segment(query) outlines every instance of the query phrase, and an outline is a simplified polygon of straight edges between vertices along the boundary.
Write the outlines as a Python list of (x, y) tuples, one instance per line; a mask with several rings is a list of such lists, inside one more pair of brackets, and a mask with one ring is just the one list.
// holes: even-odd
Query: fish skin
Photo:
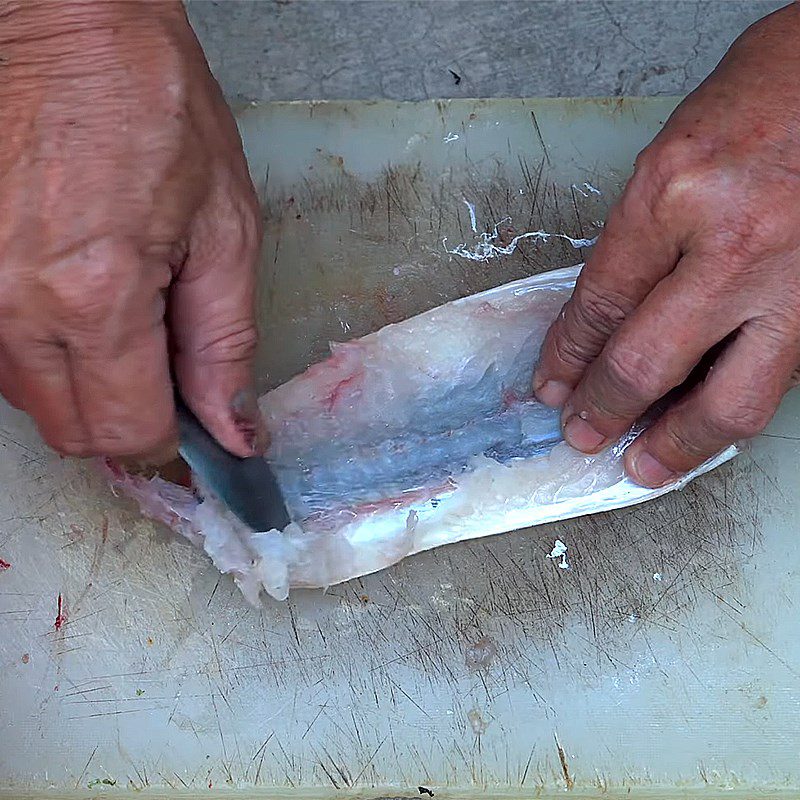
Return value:
[(267, 423), (271, 443), (267, 455), (294, 521), (283, 531), (251, 533), (209, 492), (108, 468), (113, 486), (136, 499), (145, 515), (160, 520), (205, 549), (221, 572), (230, 573), (250, 603), (257, 604), (262, 590), (281, 600), (292, 587), (323, 587), (382, 569), (410, 554), (436, 546), (642, 502), (674, 489), (736, 454), (733, 447), (675, 485), (652, 491), (635, 485), (624, 474), (621, 454), (638, 429), (598, 456), (586, 456), (568, 447), (560, 435), (558, 412), (540, 405), (531, 395), (532, 373), (544, 335), (572, 292), (579, 266), (530, 277), (449, 303), (351, 342), (331, 345), (331, 356), (261, 398), (258, 403)]

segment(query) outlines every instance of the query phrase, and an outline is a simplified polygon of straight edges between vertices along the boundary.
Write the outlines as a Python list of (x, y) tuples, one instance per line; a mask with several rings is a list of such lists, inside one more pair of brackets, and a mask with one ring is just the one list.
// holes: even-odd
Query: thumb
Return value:
[(218, 192), (193, 222), (187, 257), (171, 286), (169, 302), (169, 322), (173, 351), (173, 368), (182, 397), (207, 430), (229, 451), (243, 457), (263, 451), (266, 438), (264, 423), (257, 406), (253, 377), (253, 363), (257, 342), (255, 315), (256, 264), (260, 245), (260, 214), (254, 197), (232, 197), (230, 193)]

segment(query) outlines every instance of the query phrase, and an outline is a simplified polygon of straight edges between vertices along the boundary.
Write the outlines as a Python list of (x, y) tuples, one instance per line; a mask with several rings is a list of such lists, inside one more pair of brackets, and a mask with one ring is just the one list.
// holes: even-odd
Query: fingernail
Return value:
[(545, 405), (555, 408), (563, 406), (566, 402), (571, 392), (570, 386), (560, 381), (549, 380), (542, 383), (538, 388), (534, 385), (534, 393), (538, 400)]
[(660, 488), (677, 479), (678, 474), (665, 466), (648, 452), (643, 450), (632, 455), (629, 461), (628, 470), (632, 479), (640, 485), (650, 488)]
[(257, 398), (254, 390), (248, 388), (238, 392), (231, 403), (231, 409), (235, 426), (244, 439), (247, 446), (254, 455), (262, 454), (266, 448), (268, 437), (265, 422), (258, 407)]
[(574, 448), (585, 453), (595, 453), (603, 449), (609, 442), (605, 436), (596, 430), (587, 422), (577, 415), (573, 415), (566, 422), (563, 429), (564, 439)]

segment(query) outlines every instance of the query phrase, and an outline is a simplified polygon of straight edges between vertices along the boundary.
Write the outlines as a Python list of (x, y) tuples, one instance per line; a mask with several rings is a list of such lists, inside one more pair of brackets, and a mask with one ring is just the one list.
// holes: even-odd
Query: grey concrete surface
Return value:
[(217, 2), (187, 0), (190, 18), (229, 100), (237, 103), (259, 100), (321, 99), (377, 99), (416, 100), (439, 97), (592, 96), (682, 94), (692, 90), (715, 65), (734, 39), (752, 22), (786, 3), (769, 0), (656, 1), (652, 0), (526, 0), (255, 0)]

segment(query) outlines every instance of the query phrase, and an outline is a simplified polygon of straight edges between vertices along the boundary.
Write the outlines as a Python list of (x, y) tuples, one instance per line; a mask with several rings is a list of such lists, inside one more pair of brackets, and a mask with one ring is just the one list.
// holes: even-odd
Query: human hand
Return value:
[(179, 2), (64, 2), (0, 3), (4, 15), (0, 38), (4, 74), (0, 93), (0, 391), (13, 404), (31, 414), (46, 442), (64, 454), (138, 457), (147, 461), (166, 460), (177, 447), (171, 368), (182, 396), (207, 428), (231, 452), (247, 456), (259, 448), (262, 430), (252, 387), (251, 364), (256, 341), (254, 317), (254, 271), (260, 240), (260, 215), (235, 124)]
[(625, 455), (626, 471), (641, 485), (656, 487), (670, 483), (735, 441), (757, 435), (770, 420), (800, 365), (800, 50), (800, 5), (794, 4), (760, 21), (741, 36), (711, 76), (679, 106), (663, 129), (637, 159), (636, 168), (581, 275), (574, 294), (547, 335), (534, 377), (534, 392), (544, 404), (563, 407), (562, 419), (566, 441), (583, 452), (596, 453), (621, 436), (652, 404), (683, 383), (710, 350), (724, 343), (706, 376), (630, 446)]

